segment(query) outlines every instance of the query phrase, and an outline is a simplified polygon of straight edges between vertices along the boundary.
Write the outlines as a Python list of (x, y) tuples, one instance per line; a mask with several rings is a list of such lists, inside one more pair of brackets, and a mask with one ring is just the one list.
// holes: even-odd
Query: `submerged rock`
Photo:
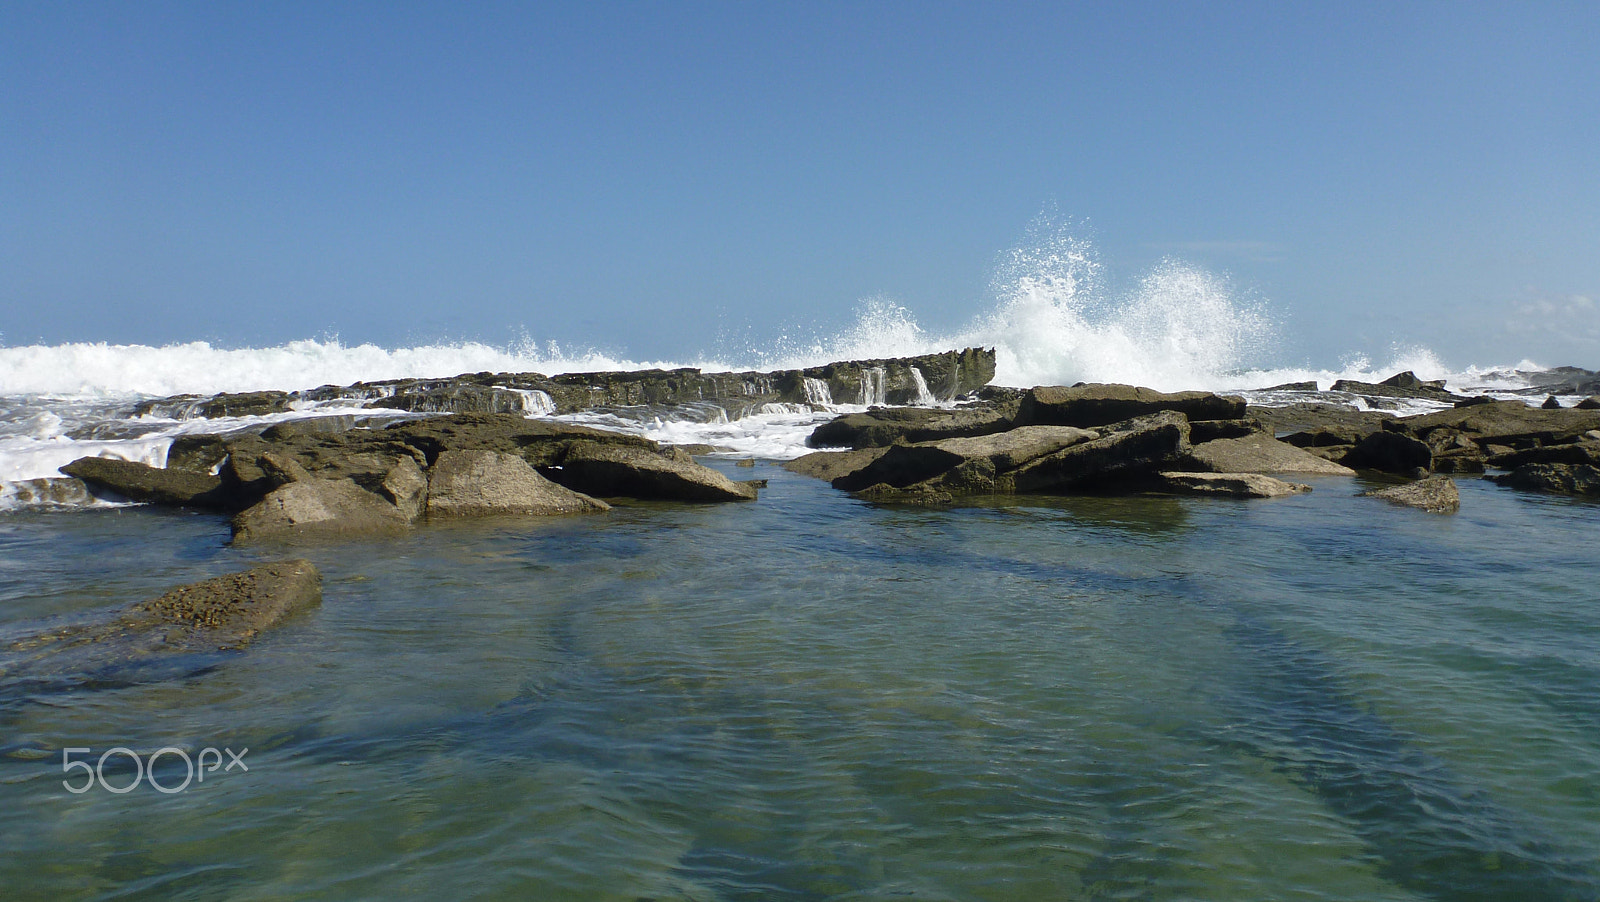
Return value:
[(481, 450), (443, 452), (428, 474), (426, 510), (429, 517), (472, 517), (517, 514), (547, 515), (606, 511), (611, 508), (607, 504), (554, 483), (542, 476), (520, 457), (502, 452)]
[(883, 484), (875, 484), (859, 491), (853, 492), (852, 496), (872, 503), (929, 506), (939, 506), (952, 504), (956, 497), (950, 493), (928, 486), (916, 486), (905, 488), (899, 488)]
[(183, 634), (166, 637), (169, 644), (176, 638), (180, 644), (235, 648), (248, 644), (261, 632), (279, 624), (294, 614), (319, 603), (321, 599), (321, 575), (314, 565), (304, 559), (262, 564), (245, 572), (229, 574), (178, 587), (157, 598), (136, 605), (130, 610), (134, 618), (148, 613), (160, 623), (177, 627)]
[(1447, 476), (1435, 475), (1407, 484), (1363, 493), (1364, 495), (1379, 498), (1394, 503), (1414, 507), (1431, 513), (1454, 513), (1460, 509), (1459, 491), (1455, 482)]
[(22, 689), (28, 696), (48, 689), (73, 689), (87, 682), (93, 685), (116, 685), (123, 680), (149, 679), (149, 675), (183, 675), (210, 662), (186, 664), (175, 674), (151, 667), (163, 661), (189, 661), (191, 656), (246, 647), (264, 632), (321, 602), (321, 577), (314, 565), (302, 559), (263, 564), (247, 570), (175, 587), (160, 596), (105, 614), (94, 620), (53, 626), (40, 632), (0, 641), (0, 670), (9, 689)]
[(1288, 482), (1257, 473), (1224, 473), (1164, 472), (1159, 474), (1161, 489), (1169, 493), (1242, 498), (1267, 498), (1282, 497), (1313, 491), (1309, 485)]

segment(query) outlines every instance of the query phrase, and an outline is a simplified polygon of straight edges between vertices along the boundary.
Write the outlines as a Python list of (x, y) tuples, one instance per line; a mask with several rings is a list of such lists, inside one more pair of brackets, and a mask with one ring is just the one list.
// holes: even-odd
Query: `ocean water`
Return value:
[[(1213, 274), (1169, 260), (1124, 294), (1108, 293), (1091, 246), (1051, 233), (1004, 258), (988, 306), (962, 331), (932, 334), (890, 301), (867, 302), (853, 328), (729, 355), (646, 362), (528, 342), (384, 348), (309, 340), (276, 347), (65, 345), (0, 350), (0, 899), (1057, 899), (1600, 900), (1600, 503), (1518, 493), (1461, 476), (1462, 512), (1440, 517), (1359, 497), (1363, 479), (1320, 478), (1312, 494), (1256, 503), (1181, 498), (987, 498), (933, 511), (875, 507), (777, 467), (842, 406), (777, 410), (742, 418), (619, 411), (563, 419), (728, 450), (701, 459), (735, 477), (770, 480), (757, 502), (717, 505), (623, 502), (604, 516), (427, 525), (397, 539), (235, 549), (224, 517), (102, 502), (74, 506), (24, 502), (19, 488), (91, 453), (163, 465), (173, 437), (319, 415), (394, 416), (334, 402), (268, 416), (206, 420), (133, 414), (141, 399), (498, 370), (553, 373), (660, 366), (771, 369), (980, 346), (996, 348), (1001, 385), (1103, 381), (1239, 392), (1264, 405), (1300, 399), (1268, 387), (1290, 381), (1379, 380), (1406, 368), (1462, 391), (1526, 398), (1533, 362), (1451, 369), (1425, 348), (1313, 369), (1261, 366), (1275, 317)], [(157, 595), (172, 586), (291, 555), (310, 558), (324, 573), (323, 603), (237, 652), (24, 680), (14, 640)], [(214, 771), (185, 769), (211, 749)]]
[[(325, 574), (323, 603), (239, 653), (184, 661), (158, 673), (109, 671), (62, 690), (0, 685), (0, 884), (7, 899), (539, 898), (544, 899), (1592, 899), (1600, 897), (1600, 614), (1595, 505), (1462, 482), (1462, 513), (1442, 518), (1356, 496), (1359, 480), (1319, 479), (1311, 495), (1252, 504), (1193, 499), (997, 498), (947, 510), (878, 509), (767, 463), (734, 472), (771, 480), (758, 503), (725, 505), (627, 504), (604, 516), (432, 526), (400, 539), (301, 547)], [(70, 619), (282, 553), (231, 547), (222, 517), (134, 507), (105, 511), (17, 511), (0, 520), (0, 629)], [(66, 790), (61, 748), (125, 748), (142, 757), (164, 747), (246, 749), (247, 772), (216, 773), (181, 792)], [(136, 776), (124, 755), (103, 774), (118, 789)], [(184, 766), (169, 754), (158, 782), (182, 784)]]

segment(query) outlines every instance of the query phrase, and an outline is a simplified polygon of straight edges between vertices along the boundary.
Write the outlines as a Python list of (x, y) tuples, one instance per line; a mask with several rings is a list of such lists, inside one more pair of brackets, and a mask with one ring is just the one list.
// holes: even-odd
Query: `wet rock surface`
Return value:
[(89, 681), (101, 685), (137, 680), (152, 664), (193, 655), (244, 648), (271, 629), (321, 602), (321, 575), (314, 565), (302, 559), (267, 563), (246, 570), (175, 587), (160, 596), (79, 622), (55, 625), (0, 643), (0, 674), (9, 688), (29, 692), (44, 688), (72, 688)]
[(1159, 490), (1172, 494), (1243, 498), (1277, 498), (1310, 492), (1313, 488), (1304, 484), (1288, 482), (1274, 477), (1255, 473), (1218, 473), (1162, 472), (1158, 484)]

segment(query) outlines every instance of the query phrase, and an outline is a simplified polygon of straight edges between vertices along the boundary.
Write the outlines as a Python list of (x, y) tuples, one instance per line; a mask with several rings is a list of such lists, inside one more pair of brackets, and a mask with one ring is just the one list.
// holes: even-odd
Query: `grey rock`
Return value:
[(1169, 493), (1242, 498), (1268, 498), (1283, 497), (1312, 491), (1311, 487), (1303, 484), (1288, 482), (1257, 473), (1216, 473), (1164, 472), (1159, 474), (1161, 488)]
[(757, 497), (756, 487), (730, 480), (719, 472), (696, 463), (669, 460), (651, 451), (622, 445), (578, 442), (571, 445), (558, 468), (548, 471), (551, 479), (575, 491), (598, 497), (626, 496), (635, 498), (709, 502), (753, 500)]
[(1219, 439), (1193, 446), (1184, 462), (1188, 469), (1205, 472), (1270, 474), (1291, 473), (1314, 475), (1355, 475), (1350, 468), (1323, 458), (1264, 434), (1234, 439)]
[(1436, 475), (1406, 484), (1362, 493), (1369, 496), (1435, 513), (1454, 513), (1460, 509), (1459, 491), (1455, 482), (1447, 476)]
[(449, 451), (442, 453), (429, 471), (426, 510), (429, 518), (472, 517), (519, 514), (544, 515), (608, 511), (610, 505), (556, 484), (542, 476), (520, 457), (505, 452), (479, 451)]
[(1017, 416), (1017, 425), (1059, 425), (1081, 427), (1102, 426), (1164, 411), (1182, 412), (1189, 420), (1237, 420), (1245, 417), (1246, 405), (1243, 400), (1197, 391), (1166, 393), (1147, 388), (1118, 384), (1085, 384), (1071, 387), (1041, 386), (1029, 390), (1022, 399)]

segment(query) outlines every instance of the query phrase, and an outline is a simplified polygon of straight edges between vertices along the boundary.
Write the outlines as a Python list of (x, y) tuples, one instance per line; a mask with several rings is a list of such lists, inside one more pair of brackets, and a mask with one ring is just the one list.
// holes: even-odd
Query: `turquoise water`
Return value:
[[(324, 603), (241, 652), (42, 689), (0, 680), (0, 895), (8, 899), (1208, 899), (1536, 900), (1600, 899), (1600, 505), (1525, 495), (1464, 479), (1460, 515), (1438, 517), (1356, 496), (1359, 481), (1324, 478), (1310, 495), (1272, 501), (1015, 498), (948, 510), (877, 509), (765, 464), (752, 474), (772, 481), (758, 503), (736, 505), (627, 504), (604, 516), (422, 528), (401, 539), (296, 548), (325, 572)], [(283, 553), (230, 548), (221, 518), (141, 509), (0, 514), (0, 633), (122, 604)], [(65, 790), (61, 748), (247, 748), (248, 772), (217, 773), (177, 794)], [(112, 763), (105, 778), (120, 787), (135, 774)]]

